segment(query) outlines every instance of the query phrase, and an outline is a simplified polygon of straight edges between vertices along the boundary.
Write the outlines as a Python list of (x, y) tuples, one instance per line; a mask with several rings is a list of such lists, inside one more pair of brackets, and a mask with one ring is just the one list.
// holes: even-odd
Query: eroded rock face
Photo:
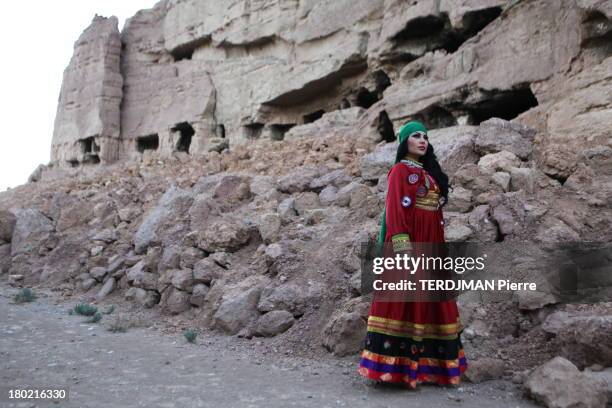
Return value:
[(84, 163), (109, 163), (118, 159), (120, 144), (120, 106), (122, 98), (123, 77), (120, 71), (121, 42), (118, 27), (118, 21), (116, 17), (107, 18), (96, 16), (89, 27), (85, 30), (75, 44), (73, 57), (64, 74), (55, 122), (51, 152), (51, 160), (64, 166), (73, 166)]

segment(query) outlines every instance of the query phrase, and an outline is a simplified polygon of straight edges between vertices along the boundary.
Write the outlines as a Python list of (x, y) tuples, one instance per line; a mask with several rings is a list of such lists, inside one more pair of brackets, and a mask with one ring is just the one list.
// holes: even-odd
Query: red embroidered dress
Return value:
[[(440, 384), (459, 384), (460, 375), (468, 368), (460, 338), (462, 329), (455, 300), (435, 302), (387, 302), (374, 300), (370, 308), (364, 349), (361, 355), (359, 373), (367, 378), (388, 382), (403, 383), (414, 389), (418, 382), (430, 382)], [(394, 251), (406, 250), (412, 242), (444, 242), (444, 224), (442, 211), (438, 206), (439, 188), (434, 179), (424, 170), (418, 161), (403, 160), (393, 166), (388, 175), (388, 189), (386, 201), (386, 232), (385, 241), (393, 244)]]

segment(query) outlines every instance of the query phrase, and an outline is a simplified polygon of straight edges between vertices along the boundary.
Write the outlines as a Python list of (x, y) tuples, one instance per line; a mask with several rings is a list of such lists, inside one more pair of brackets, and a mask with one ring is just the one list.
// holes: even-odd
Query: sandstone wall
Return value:
[[(367, 141), (393, 140), (394, 129), (407, 119), (422, 119), (430, 128), (475, 125), (494, 117), (518, 121), (536, 128), (535, 153), (548, 175), (564, 180), (575, 169), (583, 152), (606, 144), (610, 122), (609, 73), (611, 7), (607, 1), (546, 0), (530, 1), (481, 0), (447, 1), (421, 0), (409, 3), (395, 0), (356, 1), (307, 0), (235, 0), (228, 3), (185, 0), (162, 0), (151, 9), (140, 11), (126, 23), (121, 36), (120, 77), (118, 73), (116, 22), (96, 18), (77, 43), (73, 60), (67, 69), (58, 108), (51, 160), (62, 165), (96, 161), (83, 152), (86, 138), (97, 137), (101, 161), (138, 160), (144, 154), (202, 153), (259, 138), (282, 139), (291, 128), (320, 120), (323, 114), (357, 106), (366, 110), (354, 123), (355, 134)], [(322, 122), (310, 128), (329, 133), (333, 127)], [(575, 144), (575, 133), (590, 135), (586, 143)], [(288, 135), (302, 134), (300, 129)]]
[(84, 163), (106, 163), (114, 161), (119, 157), (120, 113), (123, 80), (120, 71), (120, 57), (121, 45), (118, 28), (118, 21), (116, 17), (107, 18), (96, 16), (75, 44), (73, 56), (64, 74), (55, 121), (51, 152), (51, 161), (66, 165), (74, 166)]

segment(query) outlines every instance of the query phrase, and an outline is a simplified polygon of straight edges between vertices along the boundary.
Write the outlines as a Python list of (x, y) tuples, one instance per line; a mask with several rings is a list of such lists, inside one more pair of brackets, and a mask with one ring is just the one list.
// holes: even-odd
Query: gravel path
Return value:
[(339, 359), (331, 357), (325, 362), (282, 355), (258, 355), (250, 348), (230, 337), (212, 334), (199, 334), (196, 344), (189, 344), (180, 336), (164, 334), (153, 328), (133, 328), (123, 333), (111, 333), (101, 325), (84, 323), (84, 317), (68, 315), (67, 311), (74, 303), (62, 303), (50, 295), (40, 294), (36, 302), (17, 305), (11, 302), (15, 289), (0, 286), (0, 387), (15, 387), (24, 388), (36, 386), (48, 388), (68, 386), (70, 399), (58, 403), (34, 401), (9, 402), (4, 395), (0, 396), (0, 407), (272, 407), (445, 407), (535, 407), (530, 401), (523, 399), (520, 388), (506, 381), (494, 381), (476, 385), (464, 384), (458, 388), (421, 387), (417, 392), (386, 386), (375, 386), (356, 374), (357, 358)]

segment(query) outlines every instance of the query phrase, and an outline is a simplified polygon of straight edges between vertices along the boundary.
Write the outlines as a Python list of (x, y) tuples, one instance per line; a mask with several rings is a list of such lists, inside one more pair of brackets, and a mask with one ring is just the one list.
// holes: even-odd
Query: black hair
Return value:
[[(420, 159), (424, 169), (435, 179), (440, 189), (440, 194), (444, 199), (444, 204), (446, 204), (448, 200), (449, 184), (449, 179), (442, 169), (434, 152), (434, 147), (429, 143), (426, 152)], [(408, 137), (398, 146), (395, 163), (398, 163), (408, 155)]]

